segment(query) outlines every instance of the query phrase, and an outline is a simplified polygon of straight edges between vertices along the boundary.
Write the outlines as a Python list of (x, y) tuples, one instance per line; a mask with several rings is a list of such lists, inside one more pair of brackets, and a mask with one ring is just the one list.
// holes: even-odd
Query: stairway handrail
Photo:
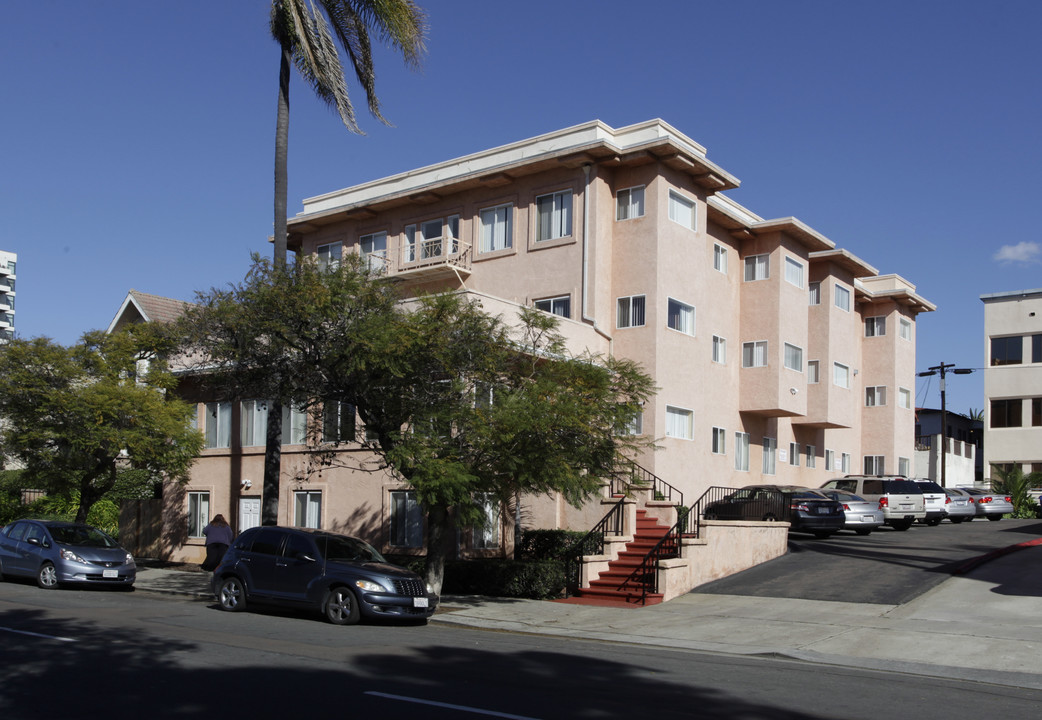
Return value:
[(641, 589), (641, 605), (645, 604), (647, 595), (649, 591), (649, 582), (637, 578), (651, 576), (650, 592), (657, 593), (658, 589), (657, 563), (662, 560), (680, 557), (682, 537), (689, 534), (685, 532), (687, 521), (691, 514), (691, 510), (677, 505), (678, 520), (644, 557), (641, 562), (634, 570), (619, 586), (620, 591), (630, 587), (632, 582), (639, 585)]
[(581, 539), (565, 551), (566, 571), (566, 596), (570, 596), (581, 586), (581, 569), (584, 563), (583, 557), (587, 555), (603, 554), (606, 534), (611, 534), (617, 536), (622, 535), (624, 523), (624, 506), (627, 496), (623, 495), (598, 523)]
[[(651, 485), (656, 498), (660, 497), (676, 505), (683, 505), (683, 492), (629, 458), (624, 458), (617, 462), (612, 474), (614, 479), (618, 479), (626, 485), (627, 489), (635, 485)], [(637, 482), (630, 482), (626, 481), (627, 476), (637, 480)], [(627, 466), (620, 470), (619, 465)], [(614, 485), (611, 490), (615, 492)]]

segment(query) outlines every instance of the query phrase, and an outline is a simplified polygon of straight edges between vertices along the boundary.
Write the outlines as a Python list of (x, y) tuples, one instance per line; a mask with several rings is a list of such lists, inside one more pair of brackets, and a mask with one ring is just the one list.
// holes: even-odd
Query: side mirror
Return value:
[(28, 538), (26, 541), (31, 544), (38, 546), (45, 547), (39, 538), (34, 537), (32, 538)]

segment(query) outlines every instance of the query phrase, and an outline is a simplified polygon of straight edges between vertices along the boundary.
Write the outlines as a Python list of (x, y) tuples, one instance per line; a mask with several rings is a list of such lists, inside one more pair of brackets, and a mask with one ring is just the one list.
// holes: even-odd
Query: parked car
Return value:
[(845, 519), (843, 529), (855, 531), (858, 535), (867, 535), (884, 524), (885, 520), (883, 511), (879, 509), (878, 502), (869, 501), (857, 495), (843, 490), (824, 489), (816, 491), (842, 504)]
[(1010, 496), (974, 488), (960, 488), (971, 497), (975, 505), (975, 517), (985, 517), (991, 521), (999, 521), (1004, 514), (1012, 513), (1014, 509)]
[(972, 520), (976, 513), (976, 505), (969, 494), (957, 488), (944, 488), (948, 501), (945, 506), (945, 515), (951, 522), (956, 524), (960, 523), (964, 520)]
[(922, 491), (916, 483), (902, 476), (881, 476), (849, 475), (828, 481), (822, 485), (822, 489), (833, 489), (849, 491), (869, 501), (877, 502), (879, 509), (883, 511), (886, 524), (898, 531), (908, 530), (915, 521), (926, 517), (925, 502)]
[(751, 520), (786, 520), (790, 522), (790, 531), (811, 533), (820, 538), (828, 537), (843, 528), (844, 516), (841, 504), (809, 488), (796, 486), (754, 485), (738, 490), (724, 498), (707, 505), (703, 515), (707, 519)]
[(932, 526), (938, 525), (945, 517), (945, 506), (947, 502), (947, 496), (943, 488), (933, 480), (916, 478), (914, 481), (923, 493), (926, 516), (918, 522)]
[(40, 588), (53, 589), (66, 584), (106, 585), (132, 589), (136, 578), (136, 566), (133, 556), (119, 545), (114, 539), (99, 529), (83, 524), (69, 522), (38, 520), (17, 520), (0, 530), (0, 575), (35, 578)]
[(329, 622), (340, 625), (357, 623), (360, 617), (409, 619), (426, 621), (435, 611), (439, 598), (426, 583), (413, 572), (389, 563), (378, 551), (360, 539), (325, 531), (271, 526), (250, 528), (240, 534), (213, 573), (211, 588), (221, 608), (228, 611), (241, 611), (252, 603), (308, 608), (320, 611)]

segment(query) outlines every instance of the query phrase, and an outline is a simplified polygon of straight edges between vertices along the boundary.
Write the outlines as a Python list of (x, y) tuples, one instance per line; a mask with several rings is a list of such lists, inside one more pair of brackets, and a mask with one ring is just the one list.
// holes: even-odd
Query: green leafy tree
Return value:
[[(274, 232), (273, 237), (275, 266), (286, 265), (288, 244), (288, 215), (289, 83), (293, 65), (318, 97), (334, 109), (351, 132), (362, 133), (356, 120), (337, 43), (345, 50), (360, 85), (365, 91), (370, 112), (384, 123), (375, 89), (375, 74), (370, 33), (400, 53), (408, 65), (417, 66), (425, 49), (426, 15), (412, 0), (272, 0), (269, 29), (281, 48), (275, 150)], [(275, 396), (269, 410), (266, 437), (263, 491), (262, 524), (276, 524), (278, 511), (281, 463), (281, 399)]]
[(1042, 472), (1034, 472), (1025, 474), (1020, 464), (1014, 464), (1008, 468), (1004, 468), (998, 465), (991, 465), (994, 475), (991, 482), (992, 490), (1009, 496), (1014, 507), (1013, 518), (1035, 518), (1037, 513), (1038, 504), (1028, 491), (1033, 488), (1042, 486)]
[(78, 497), (75, 520), (85, 522), (92, 507), (124, 481), (139, 484), (145, 494), (165, 477), (184, 481), (202, 443), (201, 435), (189, 425), (194, 409), (168, 392), (176, 382), (163, 359), (171, 348), (158, 329), (148, 325), (137, 325), (118, 333), (88, 332), (78, 344), (67, 348), (46, 338), (12, 341), (0, 348), (0, 417), (6, 418), (0, 429), (0, 450), (25, 465), (18, 479), (25, 486), (38, 488), (62, 497)]

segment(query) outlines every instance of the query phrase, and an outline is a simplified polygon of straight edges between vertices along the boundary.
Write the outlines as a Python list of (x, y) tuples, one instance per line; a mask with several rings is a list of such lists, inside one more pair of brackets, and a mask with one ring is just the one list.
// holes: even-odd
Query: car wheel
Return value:
[(703, 516), (703, 520), (717, 520), (719, 515), (714, 511), (707, 511)]
[(341, 586), (332, 588), (326, 592), (322, 606), (324, 616), (331, 623), (337, 625), (350, 625), (358, 622), (360, 616), (357, 599), (352, 591), (348, 587)]
[(819, 539), (826, 539), (833, 535), (835, 531), (814, 531), (814, 536)]
[(899, 531), (906, 531), (910, 528), (912, 524), (912, 520), (903, 520), (891, 523), (892, 529)]
[(244, 610), (246, 606), (246, 595), (245, 588), (241, 580), (235, 576), (228, 576), (222, 580), (218, 587), (217, 598), (221, 609), (231, 612), (236, 612)]
[(990, 521), (997, 521), (1001, 520), (1002, 515), (988, 515), (987, 518)]
[(776, 521), (776, 518), (774, 514), (768, 513), (762, 519), (763, 521), (768, 522), (772, 522)]
[(933, 527), (938, 526), (941, 522), (942, 519), (934, 519), (926, 522), (927, 525)]
[(37, 574), (37, 583), (40, 588), (47, 589), (56, 589), (59, 585), (57, 572), (55, 567), (51, 562), (46, 562), (40, 568)]
[(949, 518), (952, 524), (957, 524), (961, 523), (964, 519), (965, 518), (959, 518), (951, 517), (953, 518)]
[(868, 535), (872, 532), (871, 528), (866, 529), (864, 528), (860, 528), (862, 529), (857, 529), (855, 530), (856, 534), (863, 536), (867, 536)]

